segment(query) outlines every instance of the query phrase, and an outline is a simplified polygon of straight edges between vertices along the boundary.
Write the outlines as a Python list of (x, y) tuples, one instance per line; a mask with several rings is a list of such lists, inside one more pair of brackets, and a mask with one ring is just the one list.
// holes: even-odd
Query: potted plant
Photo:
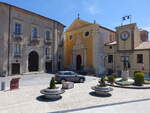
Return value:
[(56, 88), (55, 79), (53, 76), (50, 82), (50, 86), (47, 88), (40, 91), (40, 93), (44, 94), (45, 98), (52, 99), (57, 99), (61, 98), (61, 94), (65, 92), (64, 90), (60, 89), (57, 87)]
[(138, 72), (134, 74), (134, 85), (141, 86), (144, 84), (144, 73), (142, 72)]
[(109, 75), (108, 78), (108, 84), (109, 82), (112, 86), (115, 82), (115, 78), (114, 75)]
[(98, 85), (91, 87), (93, 91), (94, 90), (96, 94), (101, 95), (108, 95), (110, 91), (114, 90), (110, 87), (106, 85), (105, 81), (105, 77), (104, 76), (102, 77), (101, 78)]

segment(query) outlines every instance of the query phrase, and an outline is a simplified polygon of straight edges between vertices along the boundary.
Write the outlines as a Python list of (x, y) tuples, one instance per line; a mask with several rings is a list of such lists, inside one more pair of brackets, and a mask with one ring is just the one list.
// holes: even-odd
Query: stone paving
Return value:
[[(40, 95), (40, 90), (45, 88), (48, 87), (49, 80), (52, 75), (46, 74), (42, 74), (38, 75), (39, 74), (30, 76), (29, 75), (23, 76), (20, 85), (20, 89), (15, 90), (11, 91), (0, 91), (0, 113), (48, 113), (52, 112), (53, 113), (63, 113), (67, 112), (72, 113), (121, 113), (149, 113), (150, 111), (147, 106), (149, 106), (150, 104), (150, 90), (148, 89), (143, 90), (143, 89), (138, 90), (136, 89), (130, 89), (114, 88), (114, 91), (111, 92), (112, 96), (108, 97), (101, 97), (93, 96), (91, 92), (92, 92), (91, 87), (97, 84), (98, 78), (94, 77), (86, 77), (87, 79), (88, 80), (84, 83), (77, 83), (73, 89), (66, 90), (66, 92), (62, 95), (62, 99), (55, 101), (44, 101), (40, 99), (41, 93)], [(58, 86), (62, 87), (61, 86), (60, 83)], [(142, 108), (141, 111), (139, 111), (141, 107)], [(135, 108), (138, 107), (137, 109)]]

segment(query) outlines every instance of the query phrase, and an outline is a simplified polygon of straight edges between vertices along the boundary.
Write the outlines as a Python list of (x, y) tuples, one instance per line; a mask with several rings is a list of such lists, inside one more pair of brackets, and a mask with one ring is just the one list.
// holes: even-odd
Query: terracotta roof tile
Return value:
[(140, 44), (140, 45), (135, 48), (136, 50), (139, 49), (150, 49), (150, 41), (148, 42), (144, 42)]

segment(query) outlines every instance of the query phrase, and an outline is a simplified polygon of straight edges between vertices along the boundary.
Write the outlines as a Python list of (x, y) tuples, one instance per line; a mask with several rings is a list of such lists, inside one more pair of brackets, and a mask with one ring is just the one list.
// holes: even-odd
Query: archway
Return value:
[(76, 60), (76, 70), (79, 70), (77, 71), (81, 70), (81, 66), (82, 60), (81, 55), (77, 55)]
[(28, 66), (29, 72), (38, 71), (39, 65), (39, 56), (37, 52), (33, 51), (29, 53), (28, 60)]

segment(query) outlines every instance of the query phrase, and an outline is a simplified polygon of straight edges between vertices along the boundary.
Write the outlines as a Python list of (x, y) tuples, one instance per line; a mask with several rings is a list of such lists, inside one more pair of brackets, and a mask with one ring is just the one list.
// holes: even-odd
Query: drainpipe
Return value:
[(8, 76), (10, 76), (10, 64), (9, 66), (10, 62), (10, 60), (9, 62), (10, 58), (10, 39), (11, 35), (10, 32), (10, 28), (11, 24), (10, 26), (11, 22), (11, 6), (9, 6), (9, 19), (8, 32), (8, 62), (7, 66), (8, 70)]

